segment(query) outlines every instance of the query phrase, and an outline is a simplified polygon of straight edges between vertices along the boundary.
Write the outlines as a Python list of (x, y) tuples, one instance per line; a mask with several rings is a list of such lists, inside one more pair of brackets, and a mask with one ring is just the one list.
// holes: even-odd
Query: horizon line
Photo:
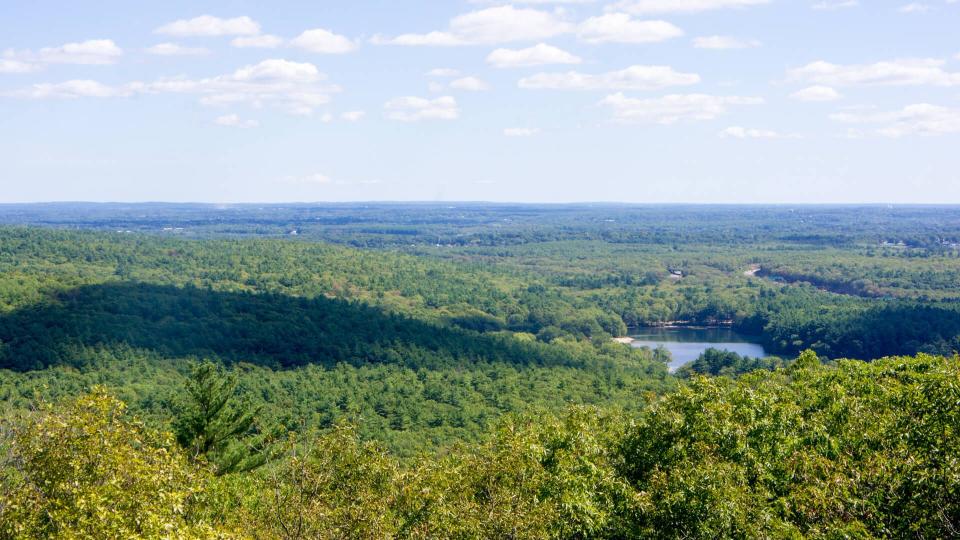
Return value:
[(555, 206), (708, 206), (832, 206), (862, 207), (875, 206), (900, 207), (914, 206), (937, 207), (949, 207), (960, 206), (960, 202), (895, 202), (873, 201), (851, 202), (712, 202), (677, 201), (642, 202), (622, 201), (570, 201), (566, 202), (522, 201), (452, 200), (448, 201), (410, 200), (361, 200), (339, 201), (280, 201), (272, 202), (262, 201), (240, 202), (180, 201), (148, 200), (129, 201), (109, 200), (100, 201), (90, 200), (67, 200), (61, 201), (51, 200), (49, 201), (34, 201), (0, 202), (0, 207), (51, 205), (168, 205), (197, 206), (307, 206), (342, 205), (400, 205), (404, 204), (419, 205), (522, 205)]

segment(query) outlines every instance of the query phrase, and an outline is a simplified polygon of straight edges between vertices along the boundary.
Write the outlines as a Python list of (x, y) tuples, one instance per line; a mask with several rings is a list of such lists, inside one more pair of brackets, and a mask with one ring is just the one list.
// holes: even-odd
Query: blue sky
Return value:
[(813, 202), (960, 203), (960, 1), (778, 0), (532, 0), (510, 3), (491, 1), (167, 1), (163, 2), (11, 0), (0, 4), (0, 202), (69, 200), (255, 202), (381, 200), (589, 201), (780, 203)]

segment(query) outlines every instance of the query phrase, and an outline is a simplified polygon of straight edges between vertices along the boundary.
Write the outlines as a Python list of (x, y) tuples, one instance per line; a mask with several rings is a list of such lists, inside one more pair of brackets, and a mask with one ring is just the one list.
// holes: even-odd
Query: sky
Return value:
[(75, 201), (267, 202), (406, 201), (781, 203), (960, 203), (960, 0), (531, 0), (502, 3), (495, 0), (166, 1), (162, 2), (6, 0), (0, 2), (0, 202)]

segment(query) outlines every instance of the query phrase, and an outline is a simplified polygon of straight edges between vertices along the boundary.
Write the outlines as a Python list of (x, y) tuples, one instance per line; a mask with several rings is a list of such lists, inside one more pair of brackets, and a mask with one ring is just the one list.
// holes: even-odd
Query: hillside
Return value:
[[(295, 522), (298, 537), (355, 537), (426, 538), (613, 538), (636, 537), (684, 538), (751, 537), (802, 538), (953, 537), (960, 526), (960, 441), (956, 427), (960, 422), (960, 359), (928, 356), (890, 358), (870, 363), (847, 361), (823, 366), (811, 352), (785, 368), (738, 378), (696, 378), (679, 390), (652, 400), (644, 411), (626, 415), (581, 408), (558, 416), (510, 417), (476, 444), (402, 464), (375, 444), (361, 442), (349, 427), (342, 426), (321, 435), (300, 435), (269, 465), (256, 471), (215, 477), (204, 463), (194, 464), (166, 437), (140, 424), (103, 390), (41, 410), (7, 425), (0, 447), (6, 448), (0, 470), (0, 537), (42, 537), (57, 531), (91, 537), (135, 535), (158, 539), (170, 525), (189, 537), (288, 538)], [(109, 512), (111, 520), (90, 519)]]

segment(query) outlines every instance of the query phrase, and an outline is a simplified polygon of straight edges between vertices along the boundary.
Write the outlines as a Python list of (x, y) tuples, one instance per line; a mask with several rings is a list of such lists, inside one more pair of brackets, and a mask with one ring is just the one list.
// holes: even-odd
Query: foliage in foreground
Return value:
[(5, 431), (0, 446), (3, 461), (0, 480), (0, 538), (197, 538), (212, 535), (212, 530), (192, 514), (204, 496), (206, 471), (191, 464), (169, 435), (155, 432), (124, 416), (125, 405), (99, 389), (95, 389), (92, 393), (54, 409), (46, 407)]
[(869, 364), (847, 360), (825, 367), (809, 352), (786, 368), (752, 373), (738, 379), (693, 377), (683, 388), (653, 402), (635, 418), (588, 408), (574, 409), (563, 418), (529, 417), (508, 419), (483, 442), (405, 464), (345, 426), (290, 442), (284, 457), (255, 471), (217, 477), (204, 468), (193, 468), (165, 436), (153, 434), (121, 415), (121, 404), (99, 392), (13, 425), (3, 444), (0, 537), (192, 537), (210, 534), (258, 538), (937, 538), (958, 536), (960, 515), (960, 358), (933, 357), (891, 358)]

